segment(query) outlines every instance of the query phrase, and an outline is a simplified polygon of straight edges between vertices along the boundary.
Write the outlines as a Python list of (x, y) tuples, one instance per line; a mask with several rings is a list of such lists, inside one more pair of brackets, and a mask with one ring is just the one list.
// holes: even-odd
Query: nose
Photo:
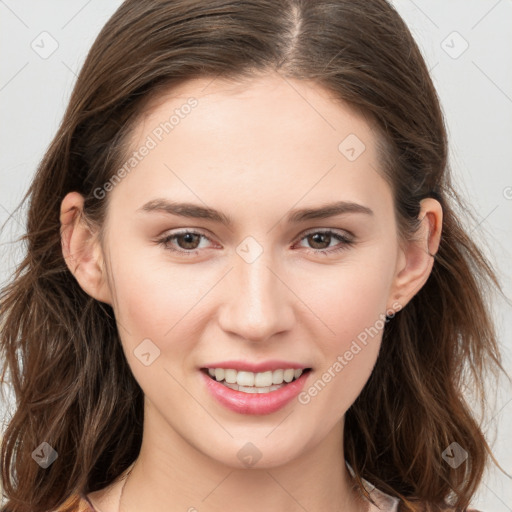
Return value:
[(234, 267), (224, 280), (225, 294), (225, 300), (219, 314), (219, 324), (224, 331), (251, 341), (264, 341), (279, 333), (286, 331), (292, 328), (294, 321), (293, 305), (292, 300), (294, 296), (286, 284), (286, 280), (265, 252), (255, 261), (249, 263), (236, 256)]

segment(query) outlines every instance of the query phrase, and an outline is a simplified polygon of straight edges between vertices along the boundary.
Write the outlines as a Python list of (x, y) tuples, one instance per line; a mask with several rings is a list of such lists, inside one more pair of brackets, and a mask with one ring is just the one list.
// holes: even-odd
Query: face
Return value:
[[(243, 450), (257, 452), (259, 467), (271, 467), (295, 459), (328, 438), (329, 433), (342, 427), (344, 415), (367, 381), (378, 356), (385, 317), (403, 306), (397, 289), (406, 258), (399, 244), (391, 189), (379, 172), (375, 134), (363, 118), (336, 102), (317, 85), (268, 75), (241, 85), (203, 79), (190, 81), (158, 101), (137, 126), (130, 143), (135, 160), (128, 161), (121, 180), (106, 185), (108, 205), (103, 252), (108, 293), (105, 299), (113, 305), (126, 358), (146, 397), (145, 427), (161, 439), (176, 434), (206, 457), (233, 466), (244, 467)], [(279, 369), (309, 369), (294, 383), (260, 394), (233, 391), (206, 375), (205, 368), (221, 367), (266, 373), (259, 382), (266, 386), (269, 371), (279, 380)], [(175, 206), (184, 202), (193, 208)]]

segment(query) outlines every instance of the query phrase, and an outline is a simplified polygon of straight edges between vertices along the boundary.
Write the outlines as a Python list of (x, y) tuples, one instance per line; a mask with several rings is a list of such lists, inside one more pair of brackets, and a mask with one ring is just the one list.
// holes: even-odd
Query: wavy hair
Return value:
[[(3, 512), (41, 512), (54, 509), (73, 495), (102, 489), (117, 479), (139, 455), (143, 425), (143, 394), (124, 357), (112, 307), (87, 296), (69, 271), (62, 254), (60, 231), (60, 205), (67, 192), (77, 191), (85, 197), (84, 216), (93, 226), (103, 226), (108, 202), (94, 191), (110, 180), (129, 152), (128, 137), (151, 99), (191, 79), (202, 77), (241, 79), (276, 71), (286, 78), (311, 81), (331, 93), (334, 99), (351, 106), (374, 126), (380, 142), (381, 171), (392, 189), (400, 234), (404, 239), (414, 236), (421, 199), (434, 196), (443, 207), (443, 232), (429, 281), (385, 327), (380, 353), (372, 375), (345, 417), (345, 457), (364, 493), (361, 477), (400, 500), (401, 511), (465, 510), (478, 486), (492, 452), (463, 391), (473, 389), (484, 407), (486, 374), (496, 375), (503, 369), (488, 297), (500, 286), (491, 265), (463, 227), (466, 209), (452, 186), (447, 155), (447, 135), (439, 100), (423, 57), (404, 21), (390, 4), (382, 0), (127, 0), (118, 8), (95, 40), (80, 72), (61, 123), (22, 202), (31, 199), (23, 241), (27, 252), (0, 296), (2, 381), (8, 371), (17, 406), (7, 425), (1, 445), (1, 478), (7, 499)], [(35, 463), (31, 453), (45, 440), (60, 454), (47, 470)], [(454, 469), (442, 459), (442, 452), (455, 441), (470, 454), (465, 463)]]

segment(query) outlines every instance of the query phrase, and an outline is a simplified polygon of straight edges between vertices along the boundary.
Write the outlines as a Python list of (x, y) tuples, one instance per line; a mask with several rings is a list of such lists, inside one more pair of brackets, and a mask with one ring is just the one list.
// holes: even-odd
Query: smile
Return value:
[(303, 371), (307, 371), (310, 369), (277, 369), (273, 371), (259, 372), (258, 373), (247, 371), (237, 371), (236, 369), (214, 368), (208, 368), (207, 371), (211, 378), (234, 390), (249, 393), (267, 393), (279, 389), (285, 385), (297, 379), (302, 375)]
[(300, 369), (277, 369), (272, 371), (258, 372), (258, 373), (227, 368), (201, 368), (203, 379), (210, 394), (222, 405), (235, 412), (245, 414), (267, 414), (277, 411), (293, 400), (302, 390), (311, 370), (310, 368)]

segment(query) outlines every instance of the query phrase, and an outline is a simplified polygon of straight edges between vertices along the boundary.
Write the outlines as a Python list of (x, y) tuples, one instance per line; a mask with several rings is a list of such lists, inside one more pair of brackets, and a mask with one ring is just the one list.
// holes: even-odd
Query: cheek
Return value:
[[(203, 335), (204, 325), (210, 311), (204, 308), (209, 298), (208, 294), (219, 279), (218, 274), (210, 268), (172, 263), (166, 260), (164, 255), (154, 256), (158, 249), (149, 251), (130, 249), (125, 245), (118, 254), (114, 270), (115, 275), (116, 317), (124, 351), (131, 371), (146, 395), (154, 398), (162, 394), (162, 386), (166, 387), (167, 399), (171, 401), (182, 396), (183, 389), (178, 384), (195, 364), (196, 348)], [(179, 398), (180, 407), (185, 407), (186, 401), (182, 405)]]
[(319, 373), (324, 375), (320, 378), (325, 382), (332, 382), (331, 392), (341, 397), (347, 401), (347, 407), (357, 396), (369, 377), (379, 352), (383, 329), (385, 325), (385, 311), (383, 304), (382, 295), (378, 294), (375, 288), (370, 288), (366, 294), (354, 294), (344, 293), (338, 298), (337, 309), (331, 303), (325, 306), (326, 322), (334, 332), (324, 337), (320, 347), (323, 353), (322, 363), (319, 368)]
[[(117, 293), (120, 319), (126, 323), (134, 342), (141, 337), (153, 337), (157, 339), (163, 339), (165, 335), (179, 319), (178, 316), (181, 310), (180, 303), (182, 304), (185, 298), (182, 293), (168, 287), (164, 277), (156, 281), (150, 268), (143, 273), (136, 272), (125, 272), (116, 289)], [(123, 271), (120, 267), (119, 274)]]
[(337, 310), (331, 307), (330, 314), (326, 309), (326, 321), (334, 332), (317, 339), (317, 345), (322, 354), (320, 363), (316, 365), (307, 387), (299, 397), (299, 403), (307, 407), (310, 417), (320, 417), (324, 419), (324, 427), (327, 431), (344, 415), (360, 394), (371, 374), (379, 353), (386, 314), (381, 312), (382, 298), (378, 295), (373, 296), (363, 295), (356, 299), (352, 296), (343, 294), (347, 301), (339, 300)]
[(382, 327), (381, 317), (385, 314), (391, 288), (394, 272), (394, 260), (386, 254), (381, 252), (379, 256), (355, 257), (347, 260), (341, 265), (320, 270), (316, 270), (315, 275), (307, 279), (302, 289), (307, 303), (325, 325), (325, 338), (327, 344), (326, 349), (339, 351), (345, 349), (353, 339), (366, 330), (376, 326), (380, 331)]
[(200, 334), (197, 330), (200, 325), (197, 316), (200, 308), (194, 307), (205, 292), (187, 283), (181, 272), (148, 264), (133, 256), (125, 259), (116, 266), (116, 317), (124, 351), (129, 365), (134, 376), (146, 395), (153, 399), (161, 395), (163, 388), (167, 390), (165, 395), (171, 401), (173, 396), (179, 397), (182, 391), (175, 379), (181, 380), (181, 370), (185, 367)]
[[(150, 251), (146, 251), (125, 244), (112, 255), (114, 279), (115, 311), (119, 331), (128, 357), (133, 359), (133, 351), (144, 339), (149, 339), (163, 352), (168, 350), (168, 346), (178, 331), (182, 336), (184, 324), (193, 330), (195, 309), (194, 305), (198, 303), (204, 292), (203, 287), (194, 286), (187, 273), (183, 271), (183, 267), (169, 265), (148, 256), (148, 252), (154, 253), (159, 250), (153, 247)], [(185, 347), (186, 343), (177, 343), (173, 348)]]
[(308, 304), (325, 325), (317, 330), (316, 343), (321, 352), (321, 360), (317, 366), (312, 384), (303, 397), (303, 404), (310, 404), (315, 414), (328, 415), (334, 420), (340, 413), (344, 413), (355, 400), (368, 380), (379, 353), (383, 330), (386, 323), (386, 306), (393, 276), (393, 260), (382, 252), (380, 260), (354, 261), (332, 272), (321, 281), (310, 281), (310, 287), (316, 283), (315, 292), (310, 292)]

